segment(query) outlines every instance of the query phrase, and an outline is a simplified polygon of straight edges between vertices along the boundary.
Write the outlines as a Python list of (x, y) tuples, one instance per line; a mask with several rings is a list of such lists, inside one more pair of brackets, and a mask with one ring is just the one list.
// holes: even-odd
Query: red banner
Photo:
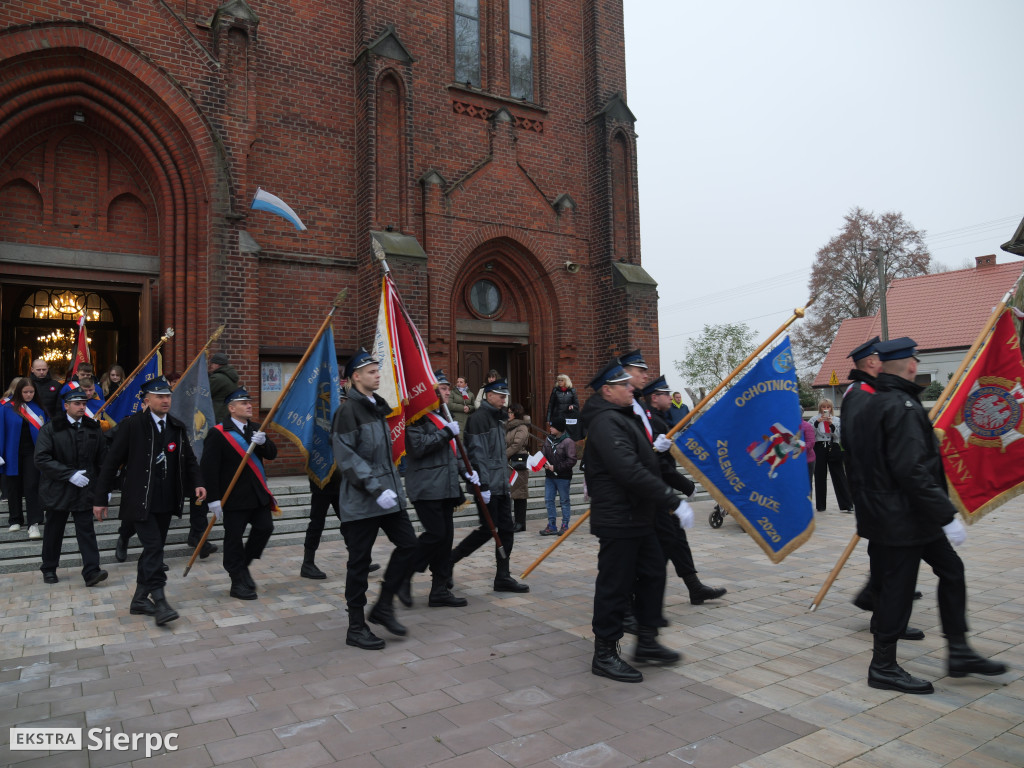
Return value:
[(1010, 312), (1004, 312), (967, 373), (935, 423), (951, 498), (961, 512), (967, 523), (971, 523), (1024, 491), (1024, 387), (1024, 363), (1021, 356), (1020, 341)]
[(78, 337), (76, 347), (76, 353), (69, 380), (76, 372), (80, 363), (90, 363), (90, 357), (87, 334), (85, 324), (85, 317), (83, 314), (77, 322), (78, 330)]

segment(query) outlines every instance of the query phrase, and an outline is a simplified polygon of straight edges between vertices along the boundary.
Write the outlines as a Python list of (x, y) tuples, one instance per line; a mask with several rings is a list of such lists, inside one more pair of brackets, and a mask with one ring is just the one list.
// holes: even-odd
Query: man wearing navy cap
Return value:
[[(408, 630), (396, 619), (393, 603), (394, 596), (413, 569), (417, 543), (415, 533), (408, 515), (401, 480), (392, 458), (392, 445), (386, 416), (392, 411), (390, 405), (376, 393), (380, 386), (381, 377), (379, 363), (364, 349), (359, 349), (346, 364), (345, 375), (351, 382), (348, 399), (341, 403), (332, 421), (332, 440), (335, 462), (341, 473), (339, 503), (341, 511), (341, 529), (349, 554), (345, 593), (349, 616), (346, 644), (363, 649), (383, 649), (386, 642), (372, 633), (365, 621), (384, 626), (392, 635), (405, 636)], [(373, 545), (381, 529), (395, 547), (385, 570), (379, 598), (368, 616), (364, 616)]]
[(634, 661), (640, 662), (674, 663), (681, 655), (657, 643), (665, 583), (665, 560), (655, 530), (655, 515), (679, 512), (681, 524), (693, 525), (693, 513), (661, 478), (661, 471), (644, 423), (633, 409), (633, 387), (630, 374), (614, 359), (589, 383), (594, 392), (580, 414), (589, 433), (584, 470), (591, 499), (591, 533), (599, 538), (598, 574), (595, 586), (593, 628), (596, 643), (591, 672), (621, 682), (641, 682), (644, 676), (618, 656), (617, 643), (622, 636), (624, 618), (634, 600), (639, 629)]
[(169, 605), (165, 595), (166, 576), (163, 566), (164, 548), (172, 514), (181, 517), (183, 498), (192, 493), (200, 502), (206, 498), (206, 490), (183, 423), (169, 414), (172, 396), (169, 383), (161, 376), (146, 382), (139, 389), (147, 408), (120, 423), (105, 458), (93, 496), (93, 513), (97, 520), (106, 518), (108, 494), (113, 490), (117, 469), (124, 467), (119, 516), (122, 520), (133, 520), (143, 550), (137, 565), (137, 587), (129, 611), (136, 615), (153, 615), (158, 626), (178, 619), (178, 613)]
[(880, 584), (874, 612), (874, 648), (868, 674), (869, 687), (918, 694), (933, 693), (932, 683), (910, 676), (896, 661), (897, 642), (908, 624), (920, 562), (929, 563), (938, 578), (938, 604), (942, 628), (948, 642), (948, 674), (956, 678), (967, 674), (1000, 675), (1006, 671), (1005, 665), (981, 657), (966, 644), (966, 588), (963, 564), (953, 547), (964, 542), (967, 534), (949, 498), (938, 445), (928, 415), (918, 399), (923, 388), (915, 383), (918, 367), (915, 341), (907, 337), (874, 344), (882, 365), (870, 407), (856, 409), (848, 438), (862, 488), (856, 509), (857, 533), (870, 541), (871, 574)]
[[(276, 459), (277, 447), (252, 419), (252, 398), (245, 389), (237, 389), (225, 398), (229, 418), (210, 429), (205, 441), (201, 466), (207, 485), (209, 509), (224, 526), (223, 565), (231, 580), (230, 596), (243, 600), (258, 599), (255, 583), (248, 566), (260, 557), (273, 532), (272, 510), (275, 503), (267, 485), (263, 461)], [(243, 459), (246, 463), (224, 507), (220, 501)], [(250, 529), (248, 540), (242, 543), (247, 525)], [(250, 443), (254, 448), (247, 457)]]
[[(499, 378), (486, 384), (483, 389), (483, 398), (478, 409), (471, 414), (467, 423), (465, 442), (467, 452), (474, 470), (478, 475), (482, 498), (488, 509), (506, 554), (504, 559), (495, 546), (496, 572), (493, 584), (494, 591), (520, 593), (529, 592), (529, 586), (514, 579), (510, 573), (509, 559), (514, 545), (514, 520), (511, 508), (509, 473), (505, 435), (506, 405), (509, 392), (507, 382)], [(479, 526), (466, 536), (452, 552), (452, 565), (471, 554), (494, 538), (484, 519), (482, 510), (478, 509)]]

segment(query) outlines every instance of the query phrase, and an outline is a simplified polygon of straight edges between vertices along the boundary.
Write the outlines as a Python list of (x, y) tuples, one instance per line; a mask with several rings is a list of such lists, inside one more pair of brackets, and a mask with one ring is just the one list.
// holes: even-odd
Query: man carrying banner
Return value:
[(634, 657), (635, 662), (673, 663), (682, 659), (680, 654), (659, 644), (657, 638), (665, 586), (665, 560), (655, 530), (655, 515), (679, 514), (681, 523), (693, 524), (693, 511), (679, 501), (671, 489), (662, 479), (659, 465), (643, 423), (633, 409), (634, 398), (630, 375), (616, 359), (607, 364), (588, 384), (595, 393), (580, 413), (589, 435), (584, 470), (591, 499), (591, 532), (600, 542), (592, 624), (595, 637), (595, 651), (592, 663), (593, 674), (624, 682), (642, 682), (642, 674), (619, 657), (617, 644), (623, 633), (623, 619), (634, 600), (639, 638)]
[(140, 390), (148, 410), (133, 415), (120, 425), (105, 458), (94, 493), (93, 513), (97, 520), (106, 519), (107, 496), (114, 487), (116, 471), (124, 465), (119, 516), (122, 520), (134, 520), (136, 531), (143, 548), (137, 567), (137, 586), (129, 611), (136, 615), (153, 615), (158, 626), (177, 619), (179, 614), (167, 603), (164, 590), (167, 580), (163, 565), (163, 553), (172, 514), (180, 517), (185, 494), (192, 493), (200, 500), (205, 499), (206, 492), (195, 457), (188, 440), (185, 425), (169, 414), (171, 403), (171, 388), (165, 378), (159, 376), (144, 383)]
[[(260, 558), (273, 530), (272, 510), (276, 504), (267, 484), (262, 462), (276, 458), (277, 447), (252, 419), (252, 399), (246, 390), (238, 389), (225, 398), (229, 418), (209, 431), (204, 445), (201, 467), (208, 486), (209, 509), (224, 526), (223, 565), (231, 580), (230, 596), (243, 600), (257, 600), (256, 586), (248, 567), (253, 561)], [(221, 500), (243, 458), (247, 462), (228, 499), (226, 509), (222, 507)], [(251, 528), (248, 540), (242, 543), (247, 525)], [(256, 448), (246, 457), (250, 443)]]
[(951, 545), (965, 542), (966, 532), (948, 496), (938, 445), (927, 414), (918, 399), (923, 388), (915, 383), (918, 365), (915, 341), (907, 337), (875, 344), (882, 366), (870, 408), (855, 409), (848, 441), (854, 453), (863, 501), (855, 506), (858, 534), (871, 542), (871, 573), (880, 585), (874, 613), (874, 648), (868, 674), (869, 687), (925, 695), (935, 691), (930, 682), (910, 676), (896, 661), (897, 642), (909, 620), (920, 561), (929, 563), (939, 580), (938, 601), (941, 623), (949, 645), (948, 674), (955, 678), (971, 673), (995, 676), (1006, 672), (1006, 665), (981, 657), (966, 644), (966, 588), (963, 563)]
[[(493, 589), (498, 592), (526, 593), (530, 586), (517, 581), (511, 576), (509, 562), (514, 543), (514, 521), (511, 508), (509, 473), (505, 436), (505, 407), (509, 393), (506, 380), (498, 378), (483, 386), (483, 398), (477, 410), (471, 413), (467, 423), (465, 447), (474, 471), (478, 475), (482, 499), (487, 506), (505, 552), (505, 557), (495, 548), (496, 568)], [(467, 535), (452, 552), (451, 565), (470, 555), (494, 537), (481, 511), (478, 507), (480, 526)]]
[[(406, 427), (406, 490), (424, 530), (419, 537), (414, 572), (423, 572), (429, 566), (433, 580), (428, 600), (429, 607), (463, 607), (469, 603), (466, 599), (453, 595), (447, 585), (454, 532), (453, 512), (465, 499), (460, 483), (458, 451), (454, 438), (461, 432), (457, 420), (450, 421), (442, 415), (442, 411), (432, 411)], [(451, 386), (443, 370), (435, 372), (440, 400), (445, 406), (449, 402)]]
[[(365, 620), (381, 625), (397, 637), (408, 633), (395, 616), (393, 598), (413, 568), (417, 542), (407, 511), (400, 477), (392, 458), (392, 445), (386, 417), (391, 411), (389, 404), (375, 393), (380, 386), (381, 376), (379, 363), (363, 348), (352, 356), (345, 369), (345, 375), (351, 382), (349, 398), (341, 403), (333, 418), (332, 437), (335, 462), (341, 473), (340, 496), (341, 528), (349, 553), (345, 593), (349, 616), (346, 644), (363, 649), (383, 649), (385, 642), (371, 632)], [(378, 601), (365, 619), (364, 612), (373, 544), (381, 529), (395, 547), (386, 569)]]

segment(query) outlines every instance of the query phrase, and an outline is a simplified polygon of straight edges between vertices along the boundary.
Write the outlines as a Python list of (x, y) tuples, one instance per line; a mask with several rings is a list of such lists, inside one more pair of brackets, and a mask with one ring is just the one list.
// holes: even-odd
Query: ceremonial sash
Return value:
[[(445, 428), (446, 422), (433, 412), (429, 412), (425, 415), (437, 426), (439, 430), (443, 430)], [(458, 454), (454, 438), (448, 442), (449, 444), (454, 456), (458, 459)]]
[[(38, 414), (29, 407), (28, 404), (24, 404), (14, 410), (29, 424), (32, 437), (34, 443), (39, 431), (45, 422), (45, 415), (41, 413)], [(13, 403), (8, 404), (14, 409)]]
[(247, 453), (249, 444), (241, 434), (232, 430), (225, 430), (222, 424), (218, 424), (213, 428), (221, 432), (228, 442), (242, 457), (246, 458), (247, 465), (253, 472), (266, 492), (270, 496), (272, 512), (277, 515), (283, 514), (267, 484), (265, 473), (262, 463), (254, 453)]
[(649, 441), (649, 442), (653, 443), (653, 434), (646, 414), (644, 410), (634, 398), (633, 405), (634, 413), (641, 417), (642, 422)]

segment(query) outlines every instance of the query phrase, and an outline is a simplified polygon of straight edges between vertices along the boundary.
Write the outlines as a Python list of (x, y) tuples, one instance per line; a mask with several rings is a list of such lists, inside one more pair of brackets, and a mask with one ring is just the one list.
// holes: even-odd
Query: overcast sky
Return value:
[(933, 259), (955, 269), (985, 253), (998, 253), (1000, 262), (1017, 259), (999, 250), (1024, 216), (1024, 182), (1020, 180), (1024, 145), (1024, 101), (1021, 97), (1024, 3), (1019, 0), (755, 1), (625, 0), (628, 103), (637, 118), (642, 255), (644, 267), (659, 282), (662, 367), (674, 387), (684, 383), (672, 363), (685, 355), (686, 342), (707, 324), (746, 321), (762, 340), (808, 300), (807, 282), (815, 252), (840, 230), (844, 214), (855, 205), (877, 213), (899, 210), (914, 227), (925, 230)]

